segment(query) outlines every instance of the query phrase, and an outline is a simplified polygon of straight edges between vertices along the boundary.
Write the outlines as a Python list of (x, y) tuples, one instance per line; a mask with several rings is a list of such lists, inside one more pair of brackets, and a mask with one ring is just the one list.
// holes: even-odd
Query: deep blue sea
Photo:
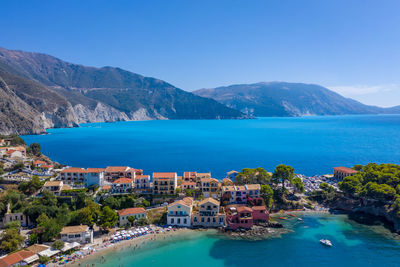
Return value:
[[(110, 252), (105, 255), (106, 263), (100, 263), (100, 255), (82, 263), (81, 266), (95, 264), (95, 266), (113, 267), (120, 266), (129, 267), (140, 266), (163, 267), (182, 267), (186, 266), (197, 267), (208, 266), (212, 267), (227, 266), (238, 267), (249, 266), (286, 266), (307, 267), (311, 266), (370, 267), (385, 267), (400, 266), (400, 242), (386, 229), (381, 226), (365, 226), (348, 219), (346, 215), (318, 215), (301, 215), (305, 221), (300, 222), (293, 218), (284, 222), (285, 226), (292, 231), (280, 236), (261, 241), (228, 240), (220, 235), (211, 232), (200, 232), (192, 234), (186, 234), (164, 240), (148, 242), (139, 249), (134, 250), (127, 245), (124, 249)], [(331, 240), (333, 247), (328, 248), (319, 244), (319, 240), (323, 238)]]
[(222, 179), (229, 170), (239, 170), (246, 167), (264, 167), (270, 172), (280, 163), (292, 165), (298, 173), (309, 175), (332, 173), (332, 168), (336, 166), (349, 166), (371, 162), (383, 162), (400, 163), (400, 115), (366, 115), (364, 116), (316, 116), (292, 118), (261, 118), (250, 120), (182, 120), (160, 121), (142, 121), (84, 124), (77, 128), (50, 129), (47, 135), (22, 136), (28, 143), (39, 142), (42, 146), (43, 153), (64, 164), (79, 167), (129, 166), (143, 169), (145, 173), (150, 174), (154, 171), (177, 171), (179, 176), (184, 171), (211, 172), (215, 178)]

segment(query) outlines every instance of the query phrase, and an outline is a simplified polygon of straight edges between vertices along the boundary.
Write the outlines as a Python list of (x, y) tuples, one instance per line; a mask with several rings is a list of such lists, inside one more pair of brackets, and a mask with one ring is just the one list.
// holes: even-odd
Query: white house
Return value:
[(193, 204), (193, 198), (189, 197), (185, 197), (184, 199), (176, 201), (172, 203), (168, 206), (167, 217), (167, 224), (169, 225), (185, 227), (190, 227), (191, 225), (191, 216)]
[(127, 224), (129, 222), (128, 218), (132, 216), (135, 217), (136, 220), (144, 218), (146, 218), (146, 211), (145, 209), (141, 207), (136, 207), (138, 208), (129, 208), (121, 210), (118, 210), (119, 222), (119, 226), (123, 226)]
[(77, 226), (68, 226), (63, 228), (60, 234), (61, 236), (61, 240), (64, 242), (77, 242), (81, 244), (89, 243), (93, 243), (93, 230), (92, 230), (86, 225), (81, 225)]
[(115, 180), (112, 185), (112, 193), (117, 194), (126, 193), (130, 193), (132, 189), (133, 180), (129, 178), (120, 178), (116, 180)]
[(94, 185), (95, 184), (101, 186), (103, 185), (104, 181), (104, 169), (100, 168), (89, 168), (87, 169), (72, 167), (64, 169), (60, 173), (60, 177), (63, 182), (67, 184), (80, 183), (85, 183), (86, 186)]

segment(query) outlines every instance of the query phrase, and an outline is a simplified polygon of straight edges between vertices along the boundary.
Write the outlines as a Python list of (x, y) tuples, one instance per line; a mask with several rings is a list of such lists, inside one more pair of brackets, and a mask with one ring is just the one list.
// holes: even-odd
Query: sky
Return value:
[(331, 0), (278, 0), (274, 1), (238, 0), (203, 0), (195, 1), (189, 0), (93, 1), (47, 1), (1, 0), (0, 31), (0, 46), (4, 48), (46, 53), (70, 62), (96, 67), (109, 66), (119, 67), (136, 73), (161, 79), (187, 91), (243, 83), (252, 83), (264, 81), (281, 81), (319, 84), (367, 104), (386, 106), (400, 105), (400, 1), (396, 0)]

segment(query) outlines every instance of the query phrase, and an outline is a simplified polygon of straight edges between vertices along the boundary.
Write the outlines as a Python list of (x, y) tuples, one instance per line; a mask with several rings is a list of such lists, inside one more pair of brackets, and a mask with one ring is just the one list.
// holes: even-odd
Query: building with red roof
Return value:
[(343, 167), (335, 167), (334, 170), (334, 177), (338, 179), (342, 179), (348, 176), (352, 176), (356, 174), (357, 172), (356, 170), (349, 168), (345, 167), (341, 166)]
[(153, 194), (158, 195), (174, 195), (177, 187), (177, 173), (175, 172), (157, 172), (153, 173)]
[(135, 207), (137, 208), (130, 208), (119, 210), (117, 211), (119, 218), (119, 226), (121, 227), (125, 225), (129, 222), (128, 218), (132, 216), (135, 217), (136, 220), (148, 218), (146, 216), (146, 211), (144, 208), (140, 207)]
[(133, 182), (133, 180), (129, 178), (123, 177), (115, 180), (112, 184), (112, 193), (115, 194), (121, 194), (128, 193), (132, 192)]

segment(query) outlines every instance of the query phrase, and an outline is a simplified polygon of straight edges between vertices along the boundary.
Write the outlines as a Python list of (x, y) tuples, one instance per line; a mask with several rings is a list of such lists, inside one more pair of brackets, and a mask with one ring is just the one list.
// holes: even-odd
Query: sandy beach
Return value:
[[(127, 240), (124, 240), (116, 243), (112, 243), (108, 241), (109, 236), (103, 236), (99, 238), (96, 238), (94, 243), (89, 246), (93, 249), (88, 251), (79, 250), (85, 254), (77, 257), (74, 260), (66, 264), (52, 263), (48, 264), (49, 267), (64, 266), (85, 266), (85, 263), (91, 262), (96, 258), (101, 262), (105, 262), (109, 253), (119, 252), (125, 249), (134, 249), (132, 250), (140, 249), (144, 245), (149, 242), (155, 242), (160, 241), (183, 234), (187, 234), (195, 231), (195, 230), (184, 228), (173, 228), (169, 231), (165, 231), (167, 228), (158, 228), (164, 230), (164, 232), (149, 234)], [(108, 240), (104, 242), (103, 240)]]

